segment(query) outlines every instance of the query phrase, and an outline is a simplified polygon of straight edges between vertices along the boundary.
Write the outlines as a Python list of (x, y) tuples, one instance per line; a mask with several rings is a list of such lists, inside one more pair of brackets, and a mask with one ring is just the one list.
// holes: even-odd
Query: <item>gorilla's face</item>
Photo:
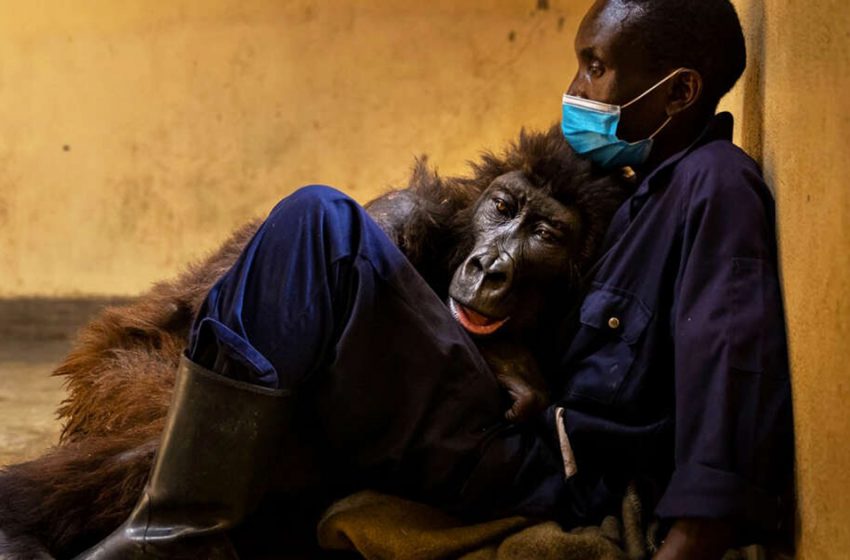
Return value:
[(516, 171), (499, 177), (487, 188), (475, 205), (470, 232), (474, 239), (472, 250), (454, 273), (449, 289), (449, 305), (454, 316), (467, 331), (475, 335), (486, 336), (502, 331), (523, 332), (539, 326), (540, 317), (562, 303), (575, 273), (574, 256), (578, 248), (581, 226), (579, 213), (548, 195), (544, 189), (532, 184), (522, 172)]

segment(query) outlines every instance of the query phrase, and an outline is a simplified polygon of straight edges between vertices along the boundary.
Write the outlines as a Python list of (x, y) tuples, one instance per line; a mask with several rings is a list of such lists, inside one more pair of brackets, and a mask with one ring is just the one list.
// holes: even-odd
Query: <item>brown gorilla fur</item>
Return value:
[[(219, 250), (175, 279), (157, 284), (133, 304), (109, 308), (80, 331), (75, 346), (53, 374), (63, 377), (69, 394), (58, 410), (63, 426), (59, 445), (39, 459), (5, 468), (0, 477), (0, 551), (19, 557), (36, 557), (46, 549), (59, 557), (78, 552), (106, 536), (126, 518), (140, 495), (148, 475), (171, 398), (175, 371), (195, 313), (214, 282), (229, 268), (261, 223), (257, 220), (236, 231)], [(500, 156), (485, 152), (466, 178), (442, 178), (428, 167), (424, 158), (417, 161), (405, 190), (392, 191), (366, 206), (370, 213), (439, 293), (446, 287), (452, 270), (464, 252), (458, 241), (475, 201), (497, 176), (519, 169), (550, 190), (553, 196), (580, 210), (585, 225), (584, 242), (574, 264), (577, 272), (585, 270), (595, 255), (613, 212), (625, 196), (620, 182), (600, 174), (571, 152), (557, 126), (545, 133), (524, 133)], [(393, 220), (393, 209), (407, 204), (411, 213), (403, 220)], [(568, 185), (559, 189), (558, 181)]]

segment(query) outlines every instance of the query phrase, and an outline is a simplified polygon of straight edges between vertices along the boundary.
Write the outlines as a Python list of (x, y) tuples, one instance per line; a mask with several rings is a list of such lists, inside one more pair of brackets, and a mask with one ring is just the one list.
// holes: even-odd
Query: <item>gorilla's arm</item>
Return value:
[(404, 252), (405, 245), (404, 241), (406, 226), (411, 219), (415, 219), (419, 211), (416, 194), (409, 189), (390, 191), (366, 203), (364, 207), (369, 214), (393, 242), (397, 246)]
[(450, 278), (458, 262), (458, 257), (468, 250), (469, 234), (472, 207), (487, 183), (455, 178), (444, 178), (428, 167), (425, 158), (419, 158), (414, 166), (408, 184), (405, 188), (392, 190), (365, 204), (365, 209), (441, 298), (446, 298)]

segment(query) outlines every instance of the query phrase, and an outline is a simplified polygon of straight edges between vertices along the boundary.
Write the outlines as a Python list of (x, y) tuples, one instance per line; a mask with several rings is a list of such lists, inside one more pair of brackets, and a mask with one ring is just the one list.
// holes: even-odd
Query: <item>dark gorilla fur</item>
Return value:
[[(212, 284), (229, 268), (261, 222), (256, 221), (239, 229), (210, 257), (171, 280), (157, 284), (132, 304), (108, 308), (80, 331), (74, 347), (54, 373), (64, 379), (68, 393), (57, 413), (64, 424), (59, 444), (39, 459), (4, 468), (0, 477), (0, 553), (19, 558), (73, 555), (103, 538), (125, 519), (140, 495), (149, 472), (170, 401), (178, 359), (186, 343), (192, 318)], [(583, 226), (581, 247), (572, 263), (577, 277), (593, 261), (610, 218), (625, 196), (622, 182), (596, 171), (573, 154), (556, 126), (546, 133), (523, 133), (500, 155), (485, 152), (473, 166), (470, 177), (444, 178), (428, 167), (424, 157), (416, 161), (407, 188), (386, 193), (365, 207), (441, 296), (445, 295), (452, 272), (470, 249), (469, 228), (473, 207), (480, 194), (500, 175), (518, 170), (553, 197), (580, 212)]]

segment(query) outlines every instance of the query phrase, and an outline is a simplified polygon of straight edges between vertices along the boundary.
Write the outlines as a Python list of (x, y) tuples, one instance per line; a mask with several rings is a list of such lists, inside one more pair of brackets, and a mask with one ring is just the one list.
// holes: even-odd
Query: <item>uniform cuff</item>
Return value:
[(737, 474), (697, 464), (685, 464), (675, 470), (663, 495), (656, 508), (656, 515), (666, 519), (689, 518), (727, 519), (746, 525), (748, 528), (769, 532), (776, 531), (781, 518), (779, 498), (770, 494), (759, 488)]
[[(270, 388), (278, 388), (278, 375), (272, 364), (244, 338), (219, 321), (211, 317), (205, 317), (200, 321), (197, 331), (198, 333), (192, 346), (187, 352), (187, 356), (190, 360), (203, 366), (208, 369), (240, 381)], [(231, 372), (221, 372), (214, 362), (224, 358), (241, 366), (238, 377)], [(201, 355), (212, 350), (212, 363), (205, 363)]]

